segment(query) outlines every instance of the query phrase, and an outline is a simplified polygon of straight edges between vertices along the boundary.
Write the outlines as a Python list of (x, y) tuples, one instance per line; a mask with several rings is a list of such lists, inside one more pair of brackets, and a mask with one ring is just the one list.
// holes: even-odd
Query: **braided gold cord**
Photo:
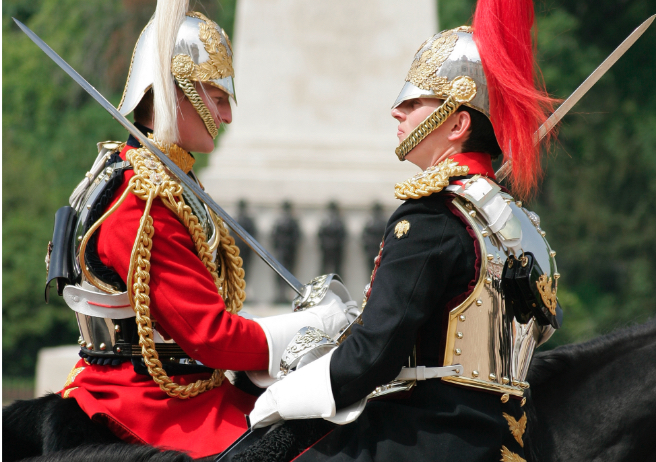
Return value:
[(176, 79), (178, 84), (185, 94), (200, 116), (213, 139), (217, 137), (218, 133), (218, 129), (211, 114), (210, 113), (207, 107), (196, 90), (194, 84), (189, 79), (178, 77)]
[(396, 148), (395, 152), (400, 161), (404, 161), (407, 154), (429, 135), (434, 130), (444, 123), (444, 121), (458, 109), (462, 103), (458, 102), (450, 95), (437, 109), (415, 128), (401, 144)]
[(217, 226), (218, 237), (223, 241), (218, 253), (222, 258), (221, 270), (222, 280), (217, 271), (217, 265), (213, 262), (205, 234), (197, 218), (182, 197), (183, 188), (178, 182), (169, 177), (161, 163), (145, 149), (128, 150), (127, 157), (134, 167), (135, 175), (131, 178), (129, 186), (135, 195), (146, 202), (145, 208), (132, 252), (128, 274), (128, 294), (135, 313), (142, 354), (149, 373), (153, 379), (167, 395), (182, 399), (190, 398), (222, 384), (224, 377), (224, 371), (215, 369), (209, 380), (200, 380), (185, 386), (173, 382), (164, 371), (155, 345), (149, 307), (150, 303), (150, 260), (152, 248), (152, 240), (155, 231), (150, 211), (154, 200), (160, 198), (166, 207), (175, 212), (181, 222), (186, 226), (193, 241), (199, 257), (211, 274), (220, 293), (225, 297), (229, 297), (230, 301), (226, 301), (226, 310), (234, 313), (240, 310), (244, 297), (244, 287), (242, 263), (233, 241), (224, 226)]
[(469, 171), (469, 166), (459, 166), (457, 162), (447, 158), (436, 166), (430, 167), (423, 172), (410, 179), (395, 185), (395, 198), (403, 200), (412, 199), (416, 199), (427, 196), (440, 191), (449, 184), (450, 177), (467, 175)]

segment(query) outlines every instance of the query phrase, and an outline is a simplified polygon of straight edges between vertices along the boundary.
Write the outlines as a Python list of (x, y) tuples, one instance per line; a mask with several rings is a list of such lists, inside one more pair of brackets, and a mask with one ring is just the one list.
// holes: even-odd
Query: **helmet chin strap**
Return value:
[(453, 114), (461, 105), (472, 100), (476, 94), (476, 86), (474, 82), (470, 77), (462, 76), (454, 79), (451, 83), (450, 94), (443, 103), (411, 132), (400, 144), (396, 149), (395, 152), (400, 161), (404, 161), (408, 153), (413, 149), (432, 132), (445, 122), (447, 118)]
[(191, 80), (186, 78), (176, 77), (177, 83), (196, 110), (203, 121), (207, 130), (212, 137), (213, 140), (218, 136), (218, 128), (210, 112), (200, 96)]

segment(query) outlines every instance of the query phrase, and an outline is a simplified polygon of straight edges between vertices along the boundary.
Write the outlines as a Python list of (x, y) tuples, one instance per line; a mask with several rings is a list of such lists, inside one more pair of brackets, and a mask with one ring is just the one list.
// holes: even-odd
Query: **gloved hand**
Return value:
[(254, 319), (262, 328), (266, 336), (269, 349), (269, 360), (268, 371), (248, 371), (247, 375), (256, 385), (263, 388), (269, 386), (276, 381), (280, 367), (280, 362), (285, 349), (299, 329), (310, 326), (319, 329), (330, 336), (334, 337), (357, 316), (357, 304), (350, 300), (345, 303), (335, 294), (330, 289), (319, 304), (303, 311), (281, 315)]
[(330, 382), (330, 360), (335, 350), (332, 351), (306, 366), (291, 373), (283, 379), (270, 386), (258, 399), (250, 416), (250, 422), (254, 429), (271, 425), (281, 420), (323, 418), (337, 424), (344, 424), (352, 422), (360, 415), (367, 403), (365, 398), (337, 412)]

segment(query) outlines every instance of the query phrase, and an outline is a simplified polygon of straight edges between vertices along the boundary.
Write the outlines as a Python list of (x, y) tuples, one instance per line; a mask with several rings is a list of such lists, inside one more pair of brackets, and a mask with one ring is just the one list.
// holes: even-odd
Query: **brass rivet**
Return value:
[(496, 375), (493, 373), (491, 373), (489, 374), (489, 378), (491, 381), (495, 381), (496, 379)]
[(540, 230), (540, 235), (544, 237), (545, 235), (546, 237), (546, 232), (544, 230)]
[(83, 236), (78, 236), (78, 242), (82, 242), (81, 241), (83, 238)]
[(530, 384), (527, 382), (520, 382), (519, 384), (520, 388), (526, 389), (530, 387)]
[(122, 349), (120, 347), (116, 347), (116, 353), (121, 353)]
[(116, 324), (114, 327), (114, 329), (116, 333), (120, 333), (121, 332), (121, 328), (120, 325)]
[(472, 377), (477, 377), (479, 376), (479, 372), (475, 370), (473, 370), (472, 373)]
[(523, 205), (524, 204), (520, 201), (516, 201), (515, 204), (516, 202), (517, 207), (520, 207), (520, 209)]
[(466, 318), (464, 314), (459, 316), (459, 320), (462, 322), (464, 322)]
[(555, 257), (556, 255), (556, 251), (552, 250), (551, 252), (550, 250), (550, 255), (551, 257)]
[(87, 204), (86, 208), (89, 210), (91, 209), (91, 204)]
[(84, 341), (83, 340), (80, 344), (81, 347), (86, 347), (86, 342)]
[(470, 210), (472, 210), (472, 204), (468, 202), (465, 205), (466, 208)]
[(455, 350), (455, 354), (457, 355), (461, 355), (462, 353), (461, 349), (457, 348)]
[(485, 283), (487, 284), (491, 284), (492, 283), (492, 279), (490, 277), (486, 277), (485, 279)]
[(483, 237), (487, 237), (489, 234), (487, 230), (483, 230), (481, 233)]
[(488, 261), (492, 261), (494, 258), (495, 257), (491, 254), (487, 254), (487, 257)]
[(507, 403), (509, 399), (509, 394), (503, 394), (501, 397), (501, 402), (503, 403)]
[(553, 276), (554, 278), (555, 279), (559, 279), (560, 277), (560, 275), (557, 271), (556, 274), (555, 272)]
[(176, 361), (176, 358), (174, 357), (170, 357), (170, 361)]
[(473, 218), (477, 217), (476, 216), (476, 211), (473, 210), (469, 212), (469, 215)]
[(502, 377), (502, 382), (505, 386), (506, 385), (510, 382), (510, 379), (507, 377), (506, 376)]
[(87, 345), (87, 349), (92, 350), (94, 349), (92, 348), (94, 348), (92, 343), (88, 343)]
[(101, 343), (99, 347), (102, 351), (106, 350), (106, 345), (105, 343)]
[(515, 387), (518, 387), (519, 385), (519, 381), (518, 381), (514, 379), (511, 380), (511, 385)]
[(457, 331), (456, 336), (458, 339), (462, 339), (463, 338), (463, 334), (462, 332), (458, 332)]
[(477, 299), (479, 300), (476, 300), (476, 304), (477, 306), (481, 306), (483, 305), (483, 301), (481, 299)]
[(523, 398), (522, 398), (521, 402), (520, 407), (523, 407), (526, 403), (526, 397), (525, 397)]

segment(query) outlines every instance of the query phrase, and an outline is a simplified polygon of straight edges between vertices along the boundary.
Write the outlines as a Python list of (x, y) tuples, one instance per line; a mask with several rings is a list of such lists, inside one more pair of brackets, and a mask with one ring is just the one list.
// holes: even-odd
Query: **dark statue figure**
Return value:
[[(238, 204), (238, 208), (237, 221), (253, 238), (257, 239), (257, 229), (254, 221), (248, 211), (248, 202), (242, 199)], [(244, 241), (236, 237), (235, 242), (240, 251), (240, 255), (243, 261), (243, 267), (247, 275), (250, 268), (253, 252)]]
[(374, 203), (371, 210), (371, 215), (364, 228), (362, 234), (362, 241), (368, 273), (373, 268), (374, 260), (378, 254), (381, 242), (385, 231), (387, 219), (384, 217), (382, 204), (378, 203)]
[[(282, 205), (282, 215), (278, 218), (273, 227), (271, 239), (277, 257), (284, 267), (293, 273), (296, 260), (298, 246), (301, 236), (300, 227), (297, 220), (292, 213), (292, 204), (288, 201), (284, 201)], [(287, 287), (286, 282), (281, 278), (277, 276), (278, 291), (276, 303), (286, 303), (290, 300), (286, 297)]]
[(333, 201), (328, 204), (328, 215), (321, 225), (318, 234), (322, 258), (321, 274), (335, 273), (340, 274), (342, 268), (343, 252), (346, 239), (346, 229), (337, 203)]

